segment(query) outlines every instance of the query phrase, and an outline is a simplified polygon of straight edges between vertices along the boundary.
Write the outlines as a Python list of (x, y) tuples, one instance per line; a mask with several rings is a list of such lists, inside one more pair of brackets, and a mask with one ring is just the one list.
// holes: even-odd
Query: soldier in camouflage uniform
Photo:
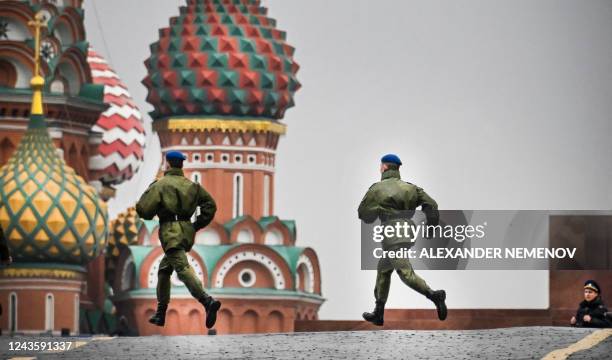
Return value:
[[(205, 293), (201, 282), (188, 262), (186, 252), (190, 251), (194, 243), (195, 232), (209, 224), (214, 217), (216, 210), (216, 205), (214, 200), (202, 186), (191, 181), (184, 177), (182, 167), (185, 156), (177, 151), (171, 151), (166, 154), (166, 159), (170, 167), (161, 179), (153, 182), (141, 197), (136, 206), (137, 214), (144, 219), (151, 219), (157, 215), (160, 223), (159, 230), (159, 236), (163, 250), (165, 254), (160, 264), (158, 272), (157, 297), (158, 303), (157, 311), (151, 318), (149, 322), (158, 326), (164, 326), (167, 307), (170, 300), (171, 278), (172, 272), (176, 271), (179, 279), (183, 282), (191, 294), (195, 298), (204, 306), (206, 313), (206, 328), (212, 328), (216, 320), (216, 314), (220, 307), (221, 303)], [(199, 206), (200, 213), (193, 224), (191, 217)]]
[[(414, 210), (420, 206), (427, 218), (427, 225), (437, 225), (439, 221), (439, 215), (436, 202), (421, 188), (412, 184), (401, 180), (399, 168), (402, 164), (400, 160), (396, 155), (388, 154), (381, 159), (381, 167), (382, 179), (370, 187), (359, 206), (358, 211), (359, 218), (366, 223), (372, 223), (379, 217), (383, 226), (406, 222), (413, 223), (410, 219)], [(384, 309), (390, 287), (391, 275), (395, 270), (406, 285), (430, 299), (436, 306), (439, 319), (444, 320), (448, 314), (445, 302), (446, 295), (444, 290), (433, 291), (422, 278), (415, 273), (408, 259), (404, 258), (381, 258), (378, 263), (376, 283), (374, 293), (376, 302), (374, 312), (363, 312), (363, 319), (379, 326), (384, 325)], [(385, 237), (382, 242), (383, 250), (396, 250), (403, 247), (409, 247), (413, 245), (410, 238), (402, 237)]]

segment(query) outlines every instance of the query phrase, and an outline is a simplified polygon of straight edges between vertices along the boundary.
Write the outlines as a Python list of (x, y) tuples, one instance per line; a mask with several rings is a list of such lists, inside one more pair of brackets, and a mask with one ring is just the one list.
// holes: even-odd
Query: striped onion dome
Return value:
[(124, 84), (106, 61), (90, 47), (87, 60), (90, 66), (94, 83), (104, 85), (104, 102), (110, 106), (99, 118), (92, 130), (103, 134), (98, 150), (98, 154), (90, 158), (89, 167), (102, 183), (109, 185), (116, 185), (133, 177), (143, 163), (145, 143), (145, 133), (141, 114)]

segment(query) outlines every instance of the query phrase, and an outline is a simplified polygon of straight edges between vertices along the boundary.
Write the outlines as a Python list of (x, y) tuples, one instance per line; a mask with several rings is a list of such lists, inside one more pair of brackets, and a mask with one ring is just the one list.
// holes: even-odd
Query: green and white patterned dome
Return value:
[(220, 116), (282, 119), (286, 110), (294, 105), (293, 95), (301, 87), (296, 77), (299, 67), (293, 58), (294, 48), (286, 42), (286, 32), (277, 29), (275, 20), (267, 16), (267, 10), (259, 0), (187, 0), (187, 6), (180, 7), (180, 16), (171, 18), (169, 27), (160, 29), (160, 39), (151, 45), (151, 55), (145, 62), (149, 73), (143, 81), (148, 90), (147, 100), (156, 109), (151, 114), (154, 120), (175, 116)]

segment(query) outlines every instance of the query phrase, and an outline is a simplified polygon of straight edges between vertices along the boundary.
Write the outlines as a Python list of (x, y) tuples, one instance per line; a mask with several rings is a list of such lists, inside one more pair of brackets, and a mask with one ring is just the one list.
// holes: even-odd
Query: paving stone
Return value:
[[(408, 358), (433, 359), (539, 359), (551, 351), (571, 345), (595, 330), (589, 329), (554, 327), (519, 327), (487, 330), (412, 331), (398, 330), (270, 334), (203, 336), (162, 336), (114, 338), (110, 340), (72, 339), (72, 341), (88, 341), (85, 345), (67, 352), (57, 353), (8, 352), (8, 341), (46, 339), (50, 338), (12, 338), (4, 336), (0, 340), (2, 358), (33, 355), (40, 359), (165, 359), (293, 359), (404, 359)], [(575, 355), (572, 360), (605, 359), (610, 350), (612, 339), (608, 338), (591, 352), (587, 351)], [(65, 340), (59, 337), (52, 340)]]

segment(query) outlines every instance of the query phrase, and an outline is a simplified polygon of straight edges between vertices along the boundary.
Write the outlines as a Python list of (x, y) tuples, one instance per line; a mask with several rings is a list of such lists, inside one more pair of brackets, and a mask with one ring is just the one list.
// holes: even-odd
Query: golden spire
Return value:
[(32, 96), (31, 115), (43, 115), (42, 92), (44, 84), (44, 79), (40, 74), (40, 46), (41, 28), (46, 26), (43, 13), (39, 13), (35, 15), (34, 20), (28, 22), (28, 25), (34, 28), (35, 32), (35, 42), (34, 73), (30, 83), (33, 92)]

